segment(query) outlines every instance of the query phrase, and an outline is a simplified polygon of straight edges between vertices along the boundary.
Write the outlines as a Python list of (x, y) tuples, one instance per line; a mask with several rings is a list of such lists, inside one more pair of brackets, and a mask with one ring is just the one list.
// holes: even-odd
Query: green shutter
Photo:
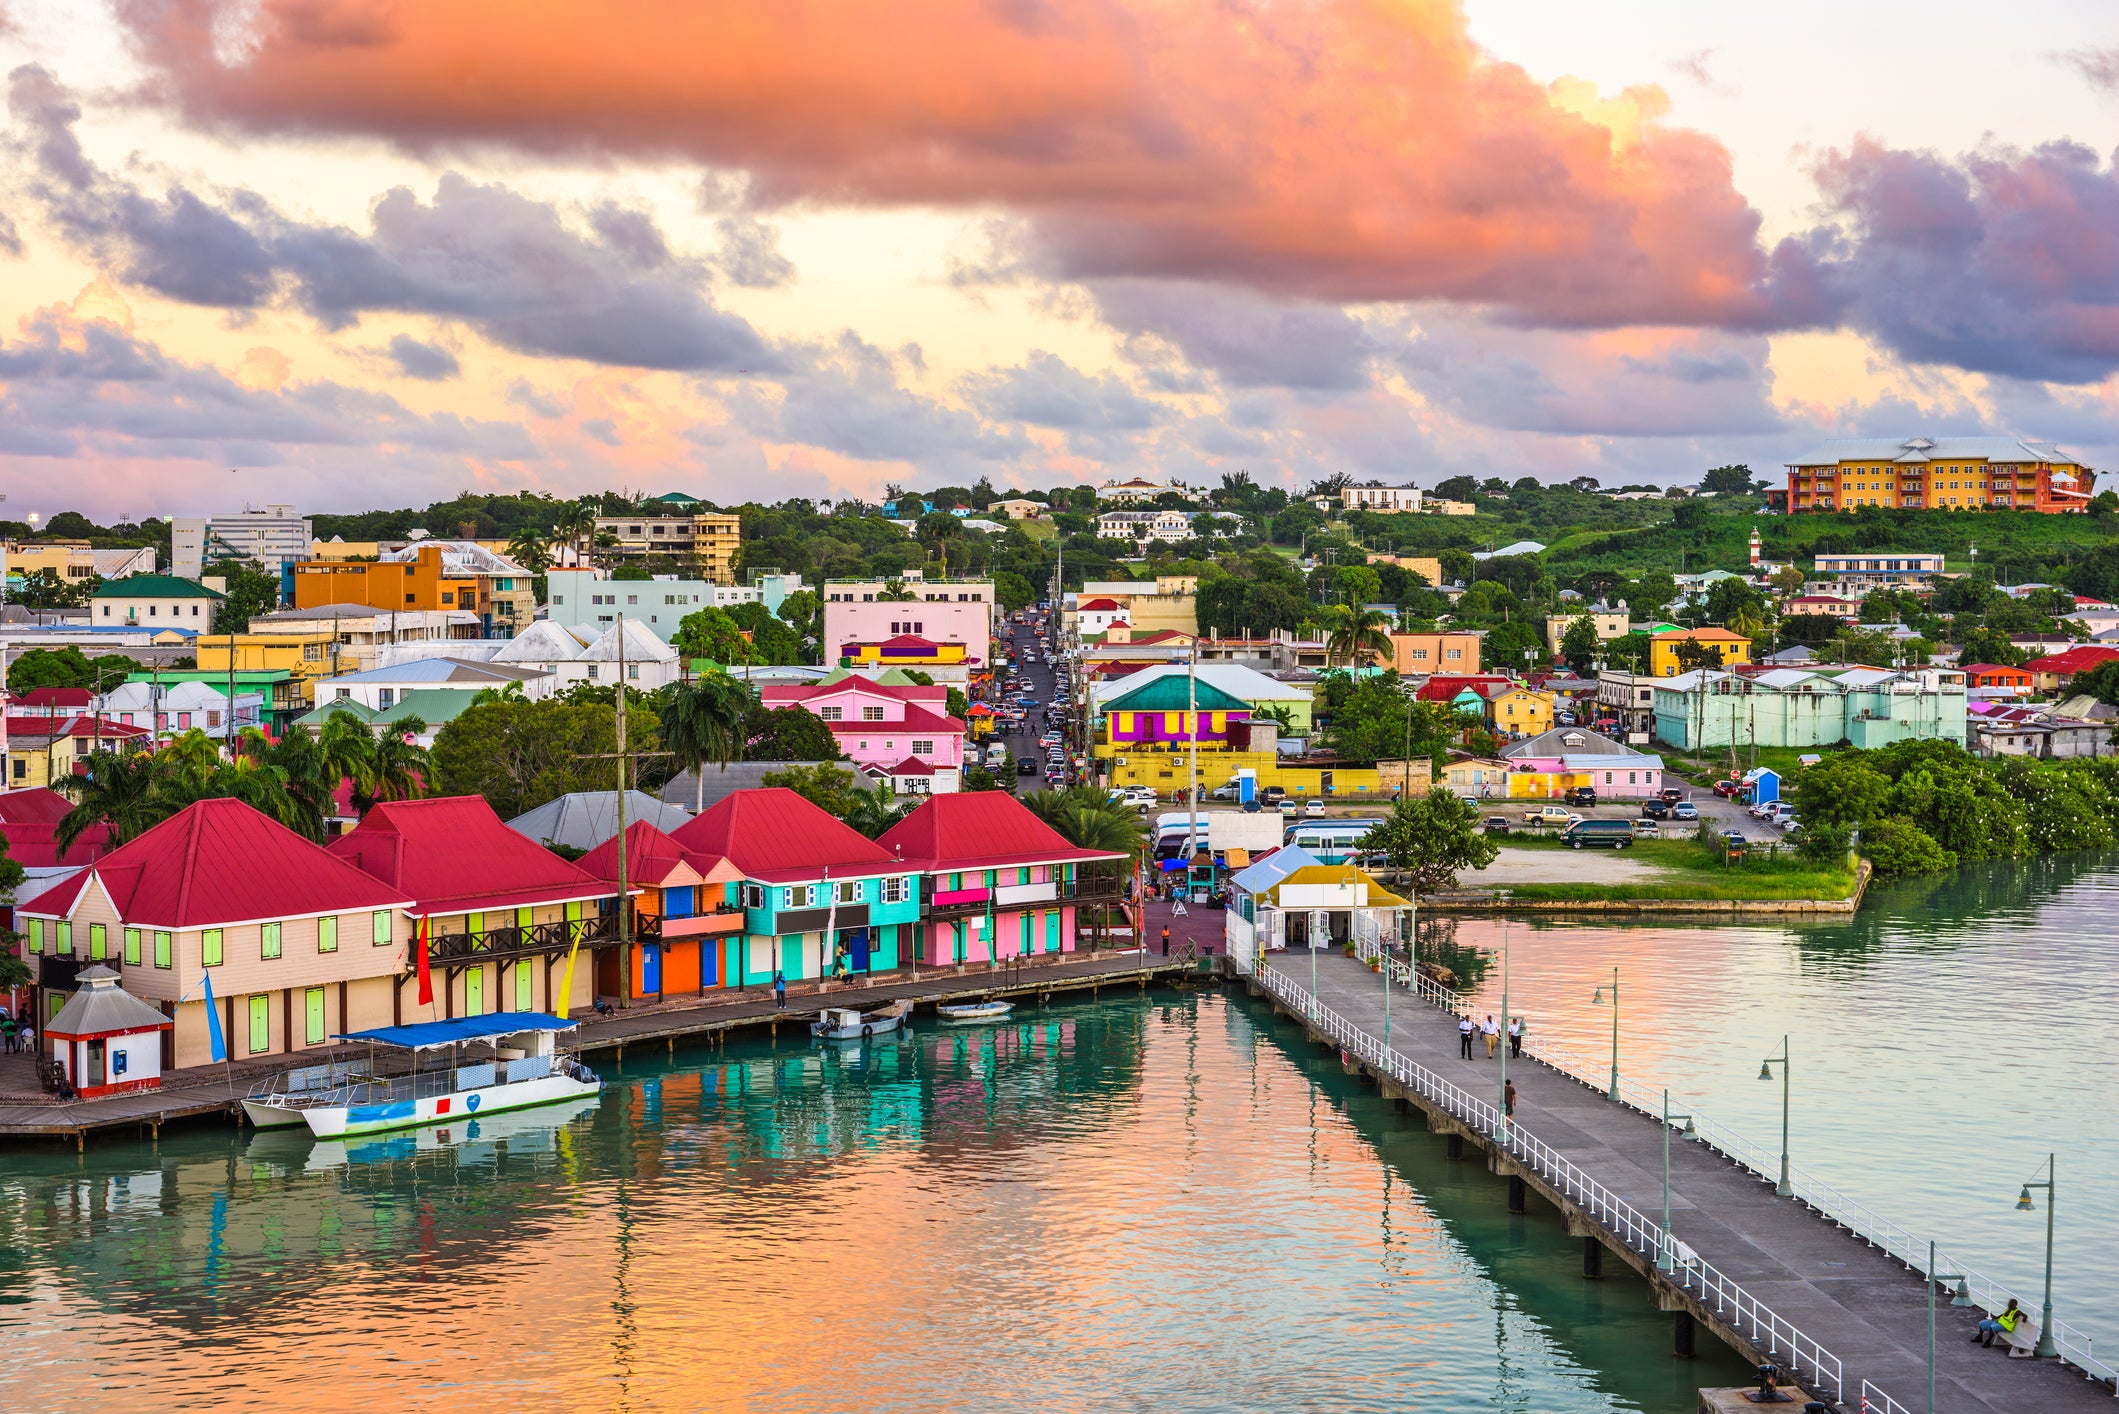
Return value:
[(372, 940), (375, 946), (385, 946), (391, 943), (391, 913), (387, 910), (376, 910), (372, 916)]
[(138, 928), (126, 927), (123, 936), (123, 959), (126, 966), (138, 966), (141, 960), (141, 933)]
[(157, 930), (154, 935), (153, 946), (154, 952), (153, 957), (154, 965), (158, 968), (167, 969), (173, 966), (172, 951), (172, 932)]
[(265, 960), (279, 959), (282, 951), (282, 924), (278, 921), (263, 923), (261, 931), (261, 958)]
[(62, 955), (71, 955), (72, 949), (71, 922), (60, 919), (55, 926), (55, 952)]
[(222, 964), (222, 929), (205, 929), (201, 935), (202, 965), (206, 967), (218, 966)]
[(93, 922), (90, 926), (90, 957), (92, 961), (104, 961), (107, 956), (107, 925)]
[(526, 932), (533, 926), (533, 909), (529, 906), (521, 906), (516, 909), (515, 927)]
[(318, 918), (317, 951), (321, 954), (337, 952), (338, 944), (338, 918), (334, 915), (327, 915)]
[(325, 989), (321, 987), (310, 987), (305, 990), (305, 1043), (313, 1045), (322, 1043), (326, 1038), (325, 1003)]
[(534, 1009), (533, 986), (533, 970), (526, 962), (517, 962), (514, 967), (515, 981), (515, 1010), (527, 1012)]
[(263, 1053), (269, 1049), (269, 1001), (265, 995), (252, 995), (249, 999), (248, 1010), (249, 1050), (251, 1054)]
[(42, 954), (44, 939), (44, 921), (40, 918), (30, 918), (28, 929), (28, 951), (33, 954)]

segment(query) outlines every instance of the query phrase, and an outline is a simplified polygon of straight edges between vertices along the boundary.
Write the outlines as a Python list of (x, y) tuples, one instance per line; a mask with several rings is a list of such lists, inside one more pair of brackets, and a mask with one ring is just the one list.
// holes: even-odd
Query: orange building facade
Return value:
[(357, 604), (379, 609), (458, 609), (481, 613), (481, 577), (469, 575), (445, 574), (441, 547), (425, 547), (414, 560), (373, 562), (307, 561), (294, 565), (294, 607), (303, 610), (338, 604)]

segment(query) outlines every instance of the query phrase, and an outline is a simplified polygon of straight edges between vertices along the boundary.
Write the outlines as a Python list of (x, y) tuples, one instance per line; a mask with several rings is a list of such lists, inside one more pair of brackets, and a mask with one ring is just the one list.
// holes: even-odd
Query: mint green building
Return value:
[(1903, 670), (1857, 668), (1779, 669), (1753, 676), (1708, 670), (1687, 673), (1656, 683), (1654, 707), (1657, 739), (1682, 750), (1695, 751), (1744, 746), (1819, 748), (1845, 744), (1869, 749), (1908, 739), (1940, 739), (1962, 744), (1967, 740), (1967, 698), (1963, 674), (1954, 670), (1922, 667)]

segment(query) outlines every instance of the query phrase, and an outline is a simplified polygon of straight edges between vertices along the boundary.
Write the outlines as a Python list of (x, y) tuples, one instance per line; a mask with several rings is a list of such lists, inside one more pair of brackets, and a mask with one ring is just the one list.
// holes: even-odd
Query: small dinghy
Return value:
[(937, 1005), (937, 1014), (945, 1023), (966, 1024), (1002, 1020), (1012, 1012), (1013, 1003), (994, 999), (975, 1002)]
[(853, 1008), (829, 1008), (822, 1010), (811, 1024), (811, 1033), (817, 1040), (840, 1041), (857, 1041), (898, 1030), (911, 1014), (911, 1003), (901, 999), (874, 1011), (865, 1013)]

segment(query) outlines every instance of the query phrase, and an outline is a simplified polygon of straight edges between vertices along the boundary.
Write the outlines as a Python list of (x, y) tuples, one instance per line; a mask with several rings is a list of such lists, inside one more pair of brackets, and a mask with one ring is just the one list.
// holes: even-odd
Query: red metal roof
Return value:
[[(626, 867), (628, 885), (663, 887), (682, 864), (697, 874), (701, 882), (710, 879), (724, 862), (721, 856), (689, 851), (650, 821), (638, 820), (629, 823), (625, 833), (627, 854)], [(618, 880), (617, 839), (615, 835), (575, 862), (578, 868), (613, 884)]]
[(24, 912), (63, 917), (92, 879), (100, 880), (126, 923), (172, 930), (403, 906), (410, 898), (237, 800), (211, 799), (194, 803), (22, 907)]
[(968, 728), (962, 720), (930, 711), (917, 704), (907, 703), (903, 719), (896, 721), (831, 721), (824, 724), (839, 735), (908, 732), (923, 732), (943, 736), (964, 734)]
[(57, 824), (72, 809), (72, 801), (47, 787), (0, 792), (0, 836), (6, 840), (8, 856), (20, 864), (37, 867), (85, 865), (107, 853), (108, 825), (100, 822), (86, 829), (74, 842), (63, 859), (58, 855), (54, 838)]
[(41, 716), (16, 713), (7, 717), (8, 735), (49, 739), (53, 737), (74, 737), (121, 741), (143, 740), (150, 735), (146, 728), (122, 723), (110, 716), (70, 715)]
[(66, 708), (87, 709), (93, 705), (94, 695), (89, 689), (43, 686), (31, 690), (15, 699), (25, 706), (45, 708)]
[(1120, 858), (1124, 855), (1079, 849), (1003, 791), (983, 791), (932, 796), (880, 838), (877, 844), (897, 851), (908, 866), (927, 872)]
[(1115, 610), (1120, 607), (1116, 600), (1105, 598), (1099, 598), (1077, 605), (1077, 612), (1102, 612)]
[(2022, 666), (2027, 671), (2053, 673), (2068, 675), (2088, 670), (2102, 663), (2119, 657), (2119, 649), (2084, 644), (2071, 648), (2060, 653), (2030, 660)]
[(767, 684), (761, 690), (761, 700), (769, 706), (801, 705), (818, 702), (840, 695), (861, 694), (910, 702), (945, 702), (949, 688), (943, 684), (886, 684), (863, 678), (851, 677), (837, 682), (812, 684)]
[(671, 838), (688, 850), (725, 856), (742, 870), (745, 877), (768, 882), (820, 880), (828, 867), (841, 877), (888, 872), (898, 864), (894, 856), (803, 797), (786, 788), (763, 788), (733, 792), (672, 833)]
[(411, 913), (422, 916), (466, 913), (616, 896), (615, 888), (508, 828), (482, 796), (462, 796), (416, 801), (377, 804), (356, 828), (331, 843), (329, 852), (412, 896)]
[(1484, 697), (1488, 686), (1511, 684), (1509, 679), (1495, 675), (1435, 675), (1418, 689), (1416, 696), (1419, 700), (1434, 701), (1451, 701), (1468, 688)]

